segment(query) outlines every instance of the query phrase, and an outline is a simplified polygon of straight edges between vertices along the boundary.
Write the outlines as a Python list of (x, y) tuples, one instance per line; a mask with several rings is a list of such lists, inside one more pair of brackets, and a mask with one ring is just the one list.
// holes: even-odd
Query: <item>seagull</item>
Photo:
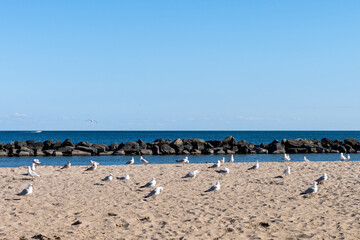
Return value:
[(34, 166), (37, 165), (33, 162), (31, 166), (31, 170), (34, 171), (36, 171), (36, 167)]
[(284, 175), (290, 175), (291, 173), (290, 167), (288, 165), (284, 172)]
[(111, 181), (113, 179), (113, 175), (111, 172), (109, 175), (102, 179), (102, 181)]
[(86, 169), (85, 171), (95, 171), (93, 170), (97, 169), (98, 163), (93, 161), (92, 165), (93, 163), (93, 165)]
[(285, 153), (284, 156), (283, 160), (284, 159), (286, 161), (290, 161), (291, 159), (289, 155)]
[(225, 163), (225, 157), (223, 157), (220, 161), (221, 164)]
[(152, 178), (149, 182), (139, 188), (151, 187), (154, 187), (156, 185), (156, 181), (155, 178)]
[(235, 156), (231, 155), (229, 161), (227, 162), (232, 163), (234, 162), (234, 157)]
[(217, 173), (228, 174), (230, 173), (230, 170), (227, 168), (222, 169), (216, 171), (219, 172)]
[(69, 161), (60, 169), (66, 169), (71, 167), (71, 162)]
[(350, 156), (351, 155), (347, 154), (347, 160), (350, 160)]
[(33, 162), (34, 163), (37, 165), (40, 165), (42, 163), (38, 160), (40, 159), (34, 159)]
[(97, 162), (92, 160), (89, 160), (90, 164), (93, 166), (97, 165), (97, 166), (101, 164)]
[(218, 182), (216, 182), (216, 184), (212, 186), (207, 190), (204, 192), (209, 192), (214, 191), (214, 193), (219, 190), (220, 190), (220, 183)]
[(189, 164), (189, 161), (187, 155), (186, 157), (182, 158), (184, 159), (176, 160), (176, 162), (181, 163), (184, 165), (185, 164)]
[(85, 121), (89, 121), (91, 123), (98, 123), (98, 121), (93, 119), (89, 119)]
[(145, 195), (145, 198), (154, 197), (158, 195), (163, 191), (163, 187), (157, 187), (151, 191), (146, 197)]
[(131, 178), (129, 177), (131, 176), (127, 175), (123, 177), (120, 177), (117, 179), (122, 180), (128, 180)]
[(146, 165), (149, 164), (149, 161), (148, 161), (141, 156), (140, 155), (140, 160), (142, 164)]
[(305, 163), (306, 162), (310, 162), (311, 161), (307, 159), (305, 155), (304, 158)]
[(132, 157), (132, 159), (127, 162), (126, 161), (126, 165), (132, 165), (134, 162), (134, 157)]
[(344, 153), (340, 153), (340, 157), (341, 161), (346, 161), (349, 159), (342, 154)]
[(200, 171), (197, 170), (190, 172), (186, 174), (183, 178), (190, 178), (194, 179), (199, 172)]
[(248, 169), (249, 170), (255, 170), (259, 168), (259, 162), (257, 161), (255, 165)]
[(36, 172), (31, 170), (31, 168), (29, 165), (28, 170), (28, 174), (32, 176), (33, 177), (40, 177), (40, 175), (36, 173)]
[(21, 192), (16, 195), (21, 196), (26, 196), (32, 193), (33, 191), (33, 184), (30, 184), (26, 187), (28, 188), (23, 189), (22, 192)]
[(301, 195), (308, 194), (315, 194), (318, 190), (317, 183), (316, 181), (312, 184), (314, 185), (308, 188), (308, 189), (301, 193)]
[(217, 163), (216, 163), (213, 165), (208, 168), (216, 168), (220, 167), (221, 163), (220, 164), (220, 160), (218, 160)]
[(325, 183), (325, 182), (328, 178), (327, 174), (325, 172), (324, 175), (314, 181), (317, 182), (318, 184), (322, 184)]

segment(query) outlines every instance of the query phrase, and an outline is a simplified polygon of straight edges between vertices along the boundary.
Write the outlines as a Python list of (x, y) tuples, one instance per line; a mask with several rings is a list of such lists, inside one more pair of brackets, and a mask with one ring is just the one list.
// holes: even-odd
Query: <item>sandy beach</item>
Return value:
[[(28, 175), (25, 167), (0, 169), (0, 209), (1, 213), (0, 230), (0, 239), (227, 239), (360, 239), (360, 162), (318, 162), (260, 163), (260, 168), (255, 171), (246, 171), (255, 163), (226, 163), (222, 166), (230, 168), (230, 174), (224, 176), (209, 168), (210, 164), (126, 166), (101, 166), (93, 172), (84, 172), (86, 166), (60, 170), (60, 167), (40, 166), (36, 170), (42, 177), (32, 180)], [(321, 176), (325, 171), (329, 178), (324, 185), (319, 185), (319, 192), (313, 197), (305, 197), (299, 194), (312, 185), (315, 179)], [(139, 187), (155, 177), (158, 185), (165, 189), (157, 198), (144, 199), (151, 189)], [(17, 196), (30, 182), (34, 185), (34, 192), (27, 197)], [(203, 192), (218, 181), (221, 183), (221, 190), (215, 194)], [(187, 172), (199, 169), (199, 175), (192, 180), (182, 178)], [(291, 166), (292, 176), (278, 178), (287, 166)], [(100, 180), (112, 172), (115, 178), (107, 183)], [(124, 181), (116, 178), (130, 174), (130, 181)]]

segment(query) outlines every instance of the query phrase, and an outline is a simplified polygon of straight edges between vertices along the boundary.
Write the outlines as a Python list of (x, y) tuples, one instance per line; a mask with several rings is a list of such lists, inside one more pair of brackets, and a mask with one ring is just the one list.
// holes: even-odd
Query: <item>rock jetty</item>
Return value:
[(289, 153), (293, 154), (298, 153), (360, 153), (360, 141), (354, 138), (348, 138), (343, 140), (332, 140), (324, 137), (322, 140), (314, 139), (284, 139), (281, 141), (275, 140), (270, 143), (253, 144), (243, 140), (237, 141), (234, 137), (230, 136), (222, 140), (216, 140), (206, 141), (198, 138), (169, 140), (158, 139), (152, 142), (147, 143), (140, 139), (134, 142), (113, 143), (109, 145), (100, 143), (93, 144), (85, 141), (77, 143), (73, 143), (69, 138), (64, 141), (57, 141), (47, 140), (43, 142), (34, 142), (33, 140), (23, 141), (17, 141), (9, 143), (0, 143), (0, 157), (7, 157), (36, 156), (94, 156), (117, 155), (179, 155), (224, 154), (280, 154)]

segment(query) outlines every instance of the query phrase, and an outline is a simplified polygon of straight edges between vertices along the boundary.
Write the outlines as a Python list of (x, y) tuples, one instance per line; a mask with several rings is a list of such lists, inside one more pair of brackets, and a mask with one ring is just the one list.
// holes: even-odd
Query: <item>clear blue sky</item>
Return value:
[[(9, 1), (0, 1), (0, 130), (209, 130), (359, 130), (360, 114), (360, 27), (359, 1), (159, 1)], [(97, 119), (98, 123), (92, 124), (85, 119)]]

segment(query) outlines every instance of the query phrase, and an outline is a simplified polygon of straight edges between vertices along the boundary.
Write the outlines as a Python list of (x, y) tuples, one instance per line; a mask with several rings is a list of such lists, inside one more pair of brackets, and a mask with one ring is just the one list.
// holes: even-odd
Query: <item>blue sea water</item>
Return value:
[[(350, 137), (360, 139), (360, 131), (45, 131), (41, 132), (29, 131), (0, 131), (0, 142), (9, 142), (19, 140), (32, 140), (39, 141), (52, 140), (56, 141), (59, 140), (63, 141), (68, 138), (73, 142), (88, 141), (92, 143), (101, 143), (110, 144), (114, 142), (121, 143), (141, 139), (146, 142), (150, 142), (160, 138), (174, 140), (178, 138), (200, 138), (206, 140), (222, 140), (231, 135), (238, 140), (245, 140), (252, 143), (259, 144), (263, 142), (269, 143), (276, 139), (280, 140), (284, 139), (307, 138), (311, 139), (315, 138), (319, 139), (326, 138), (343, 140)], [(110, 156), (78, 157), (75, 156), (71, 157), (38, 157), (46, 165), (58, 166), (63, 165), (70, 159), (72, 165), (89, 165), (89, 160), (94, 159), (104, 165), (122, 165), (132, 157), (126, 156)], [(271, 155), (250, 154), (248, 155), (235, 155), (236, 162), (254, 162), (257, 160), (261, 162), (277, 162), (282, 161), (282, 155)], [(26, 166), (30, 165), (34, 157), (2, 157), (0, 160), (0, 167), (13, 167)], [(175, 160), (182, 158), (181, 156), (149, 156), (145, 157), (152, 163), (159, 164), (169, 164), (176, 163)], [(313, 161), (339, 161), (339, 154), (307, 154), (307, 158)], [(195, 163), (215, 162), (220, 159), (223, 155), (202, 155), (200, 156), (189, 156), (190, 162)], [(303, 154), (294, 154), (291, 161), (303, 161)], [(352, 154), (351, 160), (360, 161), (360, 155)], [(138, 155), (135, 163), (140, 164)], [(228, 159), (230, 156), (224, 156)]]

